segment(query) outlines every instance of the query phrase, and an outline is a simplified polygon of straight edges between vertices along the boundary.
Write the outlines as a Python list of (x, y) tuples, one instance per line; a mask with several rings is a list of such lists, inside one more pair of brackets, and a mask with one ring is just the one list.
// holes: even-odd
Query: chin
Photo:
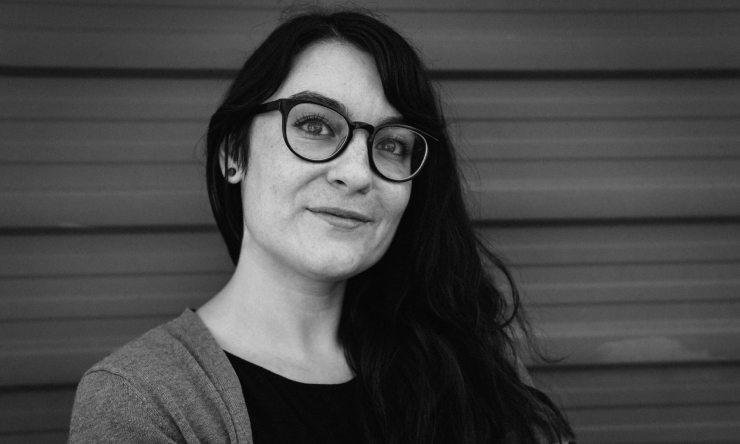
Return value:
[(317, 280), (328, 281), (340, 281), (348, 279), (364, 271), (374, 264), (377, 260), (370, 262), (363, 261), (356, 257), (343, 257), (335, 255), (324, 260), (317, 260), (317, 257), (312, 257), (310, 263), (306, 265), (304, 269), (309, 270), (308, 274)]
[(309, 273), (312, 278), (321, 281), (329, 281), (334, 282), (346, 280), (364, 271), (368, 267), (358, 267), (336, 266), (329, 265), (327, 266), (313, 267)]

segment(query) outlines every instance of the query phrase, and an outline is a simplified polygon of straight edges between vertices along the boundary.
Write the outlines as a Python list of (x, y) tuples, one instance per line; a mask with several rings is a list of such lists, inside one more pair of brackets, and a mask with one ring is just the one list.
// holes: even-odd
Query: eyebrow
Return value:
[[(350, 117), (350, 112), (343, 104), (333, 99), (316, 92), (310, 91), (301, 91), (301, 92), (294, 94), (289, 97), (290, 99), (309, 100), (329, 107), (337, 110), (346, 116)], [(406, 120), (402, 117), (387, 117), (382, 119), (375, 125), (376, 127), (389, 124), (405, 124)]]

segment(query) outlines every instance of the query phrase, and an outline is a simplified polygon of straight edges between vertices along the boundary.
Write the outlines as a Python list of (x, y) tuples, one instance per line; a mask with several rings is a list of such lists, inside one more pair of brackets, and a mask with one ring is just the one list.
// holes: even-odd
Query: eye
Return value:
[(394, 138), (385, 138), (379, 142), (375, 145), (375, 149), (382, 151), (386, 154), (388, 154), (400, 157), (404, 157), (409, 154), (408, 145), (405, 140)]
[(326, 137), (332, 137), (336, 134), (325, 117), (318, 115), (306, 115), (297, 119), (293, 125), (295, 127), (302, 131), (306, 136), (313, 137), (323, 136)]
[(305, 131), (306, 131), (313, 134), (321, 134), (322, 130), (325, 127), (321, 123), (313, 121), (307, 123), (303, 125)]

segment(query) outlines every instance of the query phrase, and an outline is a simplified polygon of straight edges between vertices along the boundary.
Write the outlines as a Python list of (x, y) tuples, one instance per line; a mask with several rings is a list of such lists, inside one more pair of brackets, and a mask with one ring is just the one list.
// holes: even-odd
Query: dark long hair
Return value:
[[(526, 322), (515, 286), (503, 262), (476, 236), (466, 208), (458, 167), (436, 91), (416, 50), (398, 33), (368, 12), (311, 10), (284, 21), (249, 57), (210, 122), (207, 137), (207, 176), (209, 196), (214, 215), (233, 261), (237, 263), (243, 231), (243, 218), (239, 186), (229, 184), (223, 176), (219, 156), (221, 149), (246, 170), (251, 117), (245, 111), (271, 97), (287, 76), (297, 55), (314, 43), (334, 40), (353, 45), (374, 58), (388, 102), (412, 125), (421, 128), (438, 139), (422, 172), (414, 178), (410, 200), (387, 253), (375, 266), (348, 280), (338, 333), (358, 382), (365, 435), (369, 443), (523, 443), (558, 442), (561, 437), (572, 437), (572, 430), (557, 407), (541, 392), (529, 386), (518, 369), (516, 348), (511, 330), (516, 326), (526, 332)], [(505, 296), (494, 279), (494, 270), (501, 271), (510, 290)]]

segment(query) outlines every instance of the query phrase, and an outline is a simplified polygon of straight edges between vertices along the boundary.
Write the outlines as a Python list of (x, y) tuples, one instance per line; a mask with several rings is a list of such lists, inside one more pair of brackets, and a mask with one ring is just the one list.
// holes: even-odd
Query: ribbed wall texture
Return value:
[[(514, 267), (536, 325), (552, 354), (566, 358), (557, 365), (528, 364), (542, 387), (560, 399), (584, 443), (740, 443), (740, 5), (732, 1), (668, 0), (465, 1), (377, 0), (370, 2), (421, 47), (445, 98), (480, 230)], [(0, 1), (0, 441), (4, 443), (65, 442), (75, 384), (87, 367), (128, 340), (210, 297), (229, 276), (231, 266), (212, 220), (205, 195), (202, 140), (208, 117), (246, 54), (275, 26), (284, 2), (264, 0), (49, 0), (29, 2)]]

